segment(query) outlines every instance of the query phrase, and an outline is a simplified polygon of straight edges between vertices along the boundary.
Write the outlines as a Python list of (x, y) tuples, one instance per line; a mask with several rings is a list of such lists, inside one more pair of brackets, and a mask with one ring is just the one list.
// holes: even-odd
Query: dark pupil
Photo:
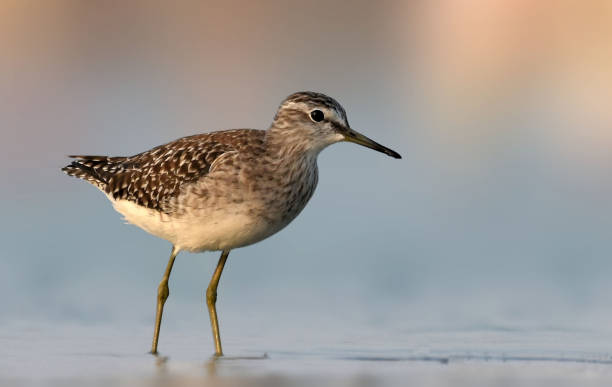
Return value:
[(310, 113), (311, 118), (316, 122), (319, 122), (323, 120), (324, 118), (324, 113), (321, 111), (319, 110), (315, 110)]

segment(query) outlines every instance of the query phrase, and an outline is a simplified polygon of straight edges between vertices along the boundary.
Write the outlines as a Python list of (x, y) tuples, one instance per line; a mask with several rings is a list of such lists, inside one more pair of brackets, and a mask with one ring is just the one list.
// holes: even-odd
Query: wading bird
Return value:
[(312, 92), (298, 92), (287, 97), (281, 104), (268, 130), (242, 129), (221, 131), (185, 137), (130, 157), (86, 156), (69, 156), (76, 159), (62, 170), (67, 174), (88, 181), (104, 192), (115, 208), (128, 222), (172, 243), (173, 247), (167, 267), (158, 289), (156, 316), (151, 353), (156, 354), (164, 305), (169, 294), (168, 281), (177, 254), (183, 250), (192, 252), (221, 251), (221, 256), (206, 292), (206, 298), (215, 344), (215, 356), (223, 356), (216, 308), (217, 286), (230, 250), (256, 243), (272, 235), (285, 227), (302, 211), (314, 192), (318, 179), (317, 157), (321, 150), (334, 143), (348, 141), (368, 147), (399, 159), (399, 154), (353, 130), (349, 125), (344, 108), (335, 100), (323, 94)]

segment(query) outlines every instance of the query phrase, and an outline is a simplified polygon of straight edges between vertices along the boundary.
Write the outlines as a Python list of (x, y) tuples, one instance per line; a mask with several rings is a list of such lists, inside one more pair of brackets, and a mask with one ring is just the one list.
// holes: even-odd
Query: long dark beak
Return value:
[(401, 159), (401, 155), (394, 151), (382, 145), (359, 133), (351, 129), (342, 132), (344, 133), (345, 141), (356, 143), (380, 152), (397, 159)]

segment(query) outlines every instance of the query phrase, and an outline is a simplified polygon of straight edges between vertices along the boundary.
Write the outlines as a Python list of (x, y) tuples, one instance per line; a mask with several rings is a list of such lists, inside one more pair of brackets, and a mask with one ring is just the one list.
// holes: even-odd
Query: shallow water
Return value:
[(447, 331), (401, 331), (376, 330), (327, 335), (323, 332), (306, 332), (307, 337), (288, 336), (280, 332), (278, 336), (229, 335), (224, 338), (226, 358), (214, 360), (210, 357), (212, 346), (205, 329), (169, 329), (162, 331), (161, 356), (156, 358), (146, 353), (150, 338), (150, 327), (100, 326), (79, 326), (66, 324), (38, 325), (21, 323), (2, 326), (0, 361), (0, 380), (3, 385), (177, 385), (359, 385), (496, 386), (519, 385), (557, 386), (574, 385), (610, 385), (612, 381), (612, 355), (609, 350), (612, 337), (609, 333), (582, 331), (513, 329), (502, 328)]

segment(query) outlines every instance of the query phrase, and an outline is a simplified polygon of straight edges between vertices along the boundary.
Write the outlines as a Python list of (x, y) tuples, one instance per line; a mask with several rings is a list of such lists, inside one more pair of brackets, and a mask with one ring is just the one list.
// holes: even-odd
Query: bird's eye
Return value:
[(320, 110), (313, 110), (310, 114), (311, 119), (316, 122), (321, 122), (324, 118), (324, 113)]

